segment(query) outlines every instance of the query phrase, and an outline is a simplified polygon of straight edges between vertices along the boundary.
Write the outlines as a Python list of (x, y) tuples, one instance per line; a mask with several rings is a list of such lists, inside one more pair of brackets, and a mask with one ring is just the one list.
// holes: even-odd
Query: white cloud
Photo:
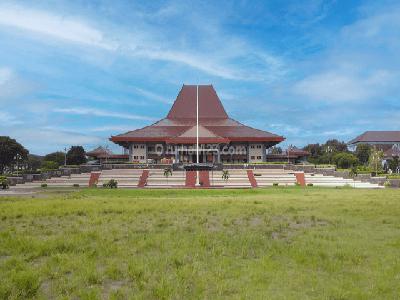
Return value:
[(0, 86), (4, 85), (7, 82), (12, 78), (13, 73), (11, 69), (7, 68), (0, 68)]
[[(253, 81), (270, 81), (280, 77), (285, 66), (280, 58), (273, 56), (262, 50), (256, 49), (244, 40), (234, 37), (230, 34), (225, 34), (218, 26), (218, 22), (206, 26), (204, 16), (189, 18), (194, 24), (186, 24), (189, 28), (184, 28), (180, 37), (174, 32), (151, 24), (155, 16), (150, 15), (146, 19), (139, 18), (135, 28), (124, 29), (122, 27), (104, 30), (97, 28), (85, 19), (67, 16), (48, 11), (28, 8), (24, 6), (9, 5), (3, 4), (0, 8), (0, 26), (13, 28), (37, 34), (52, 41), (54, 39), (65, 42), (107, 50), (117, 50), (120, 55), (168, 62), (183, 65), (203, 72), (209, 75), (227, 79)], [(200, 42), (181, 43), (181, 39), (191, 27)], [(160, 10), (161, 15), (168, 13), (192, 14), (192, 11), (176, 11), (166, 7), (166, 11)], [(214, 47), (216, 42), (219, 47)], [(77, 53), (82, 57), (83, 53)]]
[(388, 97), (395, 99), (395, 95), (399, 95), (400, 89), (398, 83), (400, 79), (400, 61), (398, 57), (400, 46), (398, 35), (400, 28), (400, 6), (381, 6), (377, 9), (364, 9), (367, 13), (357, 21), (340, 29), (328, 46), (326, 52), (318, 58), (309, 62), (311, 72), (292, 86), (295, 94), (304, 96), (309, 99), (325, 101), (336, 101), (365, 102), (374, 100), (389, 101)]
[(0, 111), (0, 122), (4, 127), (9, 126), (20, 124), (24, 123), (16, 118), (16, 117), (9, 113), (5, 111)]
[(71, 108), (57, 108), (53, 109), (54, 112), (61, 113), (80, 115), (90, 115), (102, 117), (118, 118), (123, 119), (136, 120), (140, 120), (153, 121), (158, 119), (146, 116), (130, 114), (115, 112), (114, 112), (92, 108), (78, 107), (73, 107)]
[(152, 92), (136, 87), (133, 89), (135, 90), (137, 94), (141, 95), (149, 99), (159, 102), (167, 104), (171, 104), (173, 102), (170, 100), (168, 100), (164, 97)]
[(116, 50), (116, 44), (108, 40), (106, 40), (102, 32), (82, 21), (73, 18), (38, 10), (30, 9), (23, 7), (11, 5), (0, 5), (0, 25), (12, 27), (22, 30), (30, 31), (35, 33), (49, 36), (66, 41), (90, 46), (99, 47), (108, 50)]
[(105, 139), (101, 137), (90, 135), (85, 135), (78, 132), (65, 131), (37, 128), (21, 128), (17, 127), (10, 130), (4, 131), (0, 129), (0, 135), (5, 134), (14, 138), (28, 149), (30, 153), (39, 154), (44, 154), (63, 149), (72, 145), (83, 145), (86, 149), (105, 142)]
[(387, 71), (377, 70), (375, 73), (365, 76), (353, 74), (349, 71), (333, 72), (328, 72), (310, 76), (302, 80), (294, 85), (294, 89), (295, 93), (305, 96), (314, 100), (343, 101), (360, 101), (367, 100), (379, 94), (380, 88), (385, 87), (392, 81), (391, 73)]
[(86, 129), (89, 131), (92, 132), (125, 132), (130, 131), (135, 129), (137, 128), (131, 125), (117, 125), (115, 126), (103, 126)]

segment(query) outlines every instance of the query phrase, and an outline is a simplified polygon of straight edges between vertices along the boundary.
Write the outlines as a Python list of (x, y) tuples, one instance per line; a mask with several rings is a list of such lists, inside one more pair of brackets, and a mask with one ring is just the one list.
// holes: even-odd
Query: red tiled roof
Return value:
[(400, 157), (400, 148), (396, 147), (393, 147), (389, 149), (384, 152), (384, 156), (385, 158)]
[[(196, 119), (196, 85), (184, 85), (178, 95), (172, 107), (167, 116), (168, 119)], [(221, 102), (212, 85), (203, 85), (199, 87), (199, 118), (224, 119), (229, 118)]]
[[(146, 127), (115, 136), (111, 136), (110, 140), (117, 143), (149, 141), (173, 143), (196, 143), (196, 86), (192, 86), (184, 85), (166, 118)], [(266, 131), (258, 130), (242, 124), (228, 117), (223, 106), (214, 89), (211, 85), (199, 86), (199, 139), (200, 143), (227, 143), (234, 141), (281, 142), (284, 138)]]
[(118, 159), (124, 159), (129, 158), (129, 155), (125, 154), (113, 154), (111, 151), (100, 146), (100, 147), (88, 152), (86, 152), (86, 155), (92, 157), (99, 159), (100, 158), (108, 158), (113, 159), (111, 158)]
[(100, 146), (95, 149), (91, 151), (87, 152), (86, 151), (86, 155), (92, 157), (96, 157), (100, 155), (111, 155), (112, 153), (112, 152), (106, 149), (101, 146)]
[(376, 142), (374, 143), (385, 142), (391, 142), (400, 143), (400, 131), (367, 131), (362, 134), (354, 139), (348, 142), (348, 144), (365, 143), (371, 143)]

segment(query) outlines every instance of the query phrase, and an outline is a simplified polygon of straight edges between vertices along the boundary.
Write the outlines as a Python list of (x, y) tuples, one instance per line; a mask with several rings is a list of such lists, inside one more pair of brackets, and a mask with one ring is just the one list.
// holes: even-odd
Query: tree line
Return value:
[(308, 162), (315, 164), (333, 164), (342, 169), (360, 168), (361, 170), (378, 172), (392, 170), (394, 173), (400, 166), (398, 156), (392, 159), (387, 161), (386, 165), (382, 164), (384, 153), (372, 146), (367, 144), (359, 144), (354, 152), (350, 152), (345, 142), (332, 139), (323, 144), (310, 144), (304, 147), (303, 150), (307, 151), (311, 154), (308, 158)]
[(50, 153), (44, 156), (41, 156), (30, 154), (28, 150), (21, 144), (8, 136), (0, 136), (0, 174), (12, 173), (16, 170), (21, 170), (25, 172), (35, 172), (39, 170), (52, 170), (57, 169), (61, 166), (65, 165), (79, 165), (87, 162), (84, 148), (81, 146), (71, 146), (66, 153), (59, 151)]

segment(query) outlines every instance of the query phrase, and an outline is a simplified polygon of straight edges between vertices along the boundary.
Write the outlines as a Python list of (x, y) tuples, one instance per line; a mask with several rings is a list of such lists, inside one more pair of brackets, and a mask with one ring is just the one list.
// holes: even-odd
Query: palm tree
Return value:
[(225, 182), (226, 183), (229, 179), (230, 175), (228, 170), (223, 170), (222, 173), (222, 178)]
[(168, 180), (169, 176), (172, 176), (172, 170), (169, 168), (165, 168), (164, 171), (164, 175), (167, 179), (167, 183), (168, 185)]
[(357, 166), (353, 165), (349, 174), (352, 179), (353, 179), (353, 184), (355, 189), (355, 181), (358, 174)]

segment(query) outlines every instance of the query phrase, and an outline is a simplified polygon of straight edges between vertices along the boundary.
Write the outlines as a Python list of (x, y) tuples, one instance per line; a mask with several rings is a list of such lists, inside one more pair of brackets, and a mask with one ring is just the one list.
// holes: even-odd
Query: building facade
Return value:
[(375, 147), (380, 150), (385, 151), (394, 148), (400, 148), (400, 131), (367, 131), (352, 140), (348, 142), (348, 145), (351, 150), (355, 150), (358, 144), (367, 144)]
[(250, 163), (265, 162), (267, 149), (283, 141), (284, 137), (266, 131), (260, 130), (244, 125), (228, 116), (221, 102), (212, 85), (203, 85), (199, 86), (191, 85), (183, 85), (172, 107), (166, 117), (149, 126), (112, 137), (109, 139), (128, 150), (130, 162), (146, 163), (150, 162), (159, 163), (165, 162), (184, 163), (192, 163), (197, 161), (196, 143), (197, 139), (197, 90), (198, 92), (198, 101), (199, 125), (198, 129), (199, 143), (199, 162), (208, 163)]

